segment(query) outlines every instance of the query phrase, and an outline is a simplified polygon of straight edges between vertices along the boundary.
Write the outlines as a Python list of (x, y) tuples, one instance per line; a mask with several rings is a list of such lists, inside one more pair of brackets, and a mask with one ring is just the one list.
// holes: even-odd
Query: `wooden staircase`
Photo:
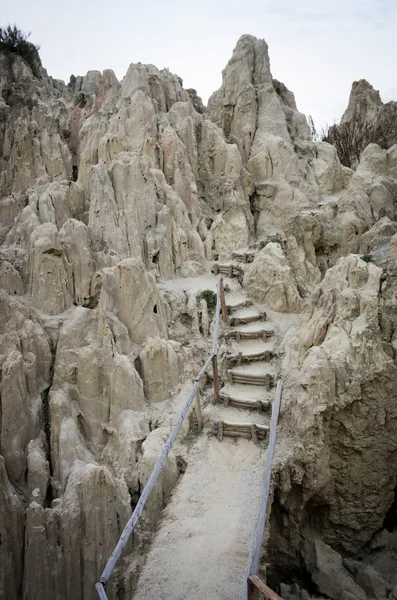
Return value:
[[(231, 293), (226, 282), (225, 289), (226, 308), (228, 316), (228, 327), (224, 335), (228, 348), (220, 364), (220, 376), (223, 386), (219, 393), (219, 401), (224, 407), (247, 411), (255, 411), (257, 415), (262, 415), (261, 420), (265, 419), (271, 405), (272, 390), (276, 379), (274, 343), (272, 339), (275, 333), (274, 327), (268, 320), (265, 312), (256, 308), (246, 296), (243, 289), (237, 293)], [(245, 419), (237, 420), (236, 416), (237, 410), (232, 411), (235, 420), (223, 417), (212, 424), (212, 433), (220, 442), (226, 437), (250, 439), (257, 444), (265, 441), (269, 427), (265, 423), (249, 422)], [(255, 250), (233, 252), (233, 261), (224, 263), (214, 263), (212, 271), (230, 277), (235, 277), (241, 286), (245, 264), (252, 262)]]

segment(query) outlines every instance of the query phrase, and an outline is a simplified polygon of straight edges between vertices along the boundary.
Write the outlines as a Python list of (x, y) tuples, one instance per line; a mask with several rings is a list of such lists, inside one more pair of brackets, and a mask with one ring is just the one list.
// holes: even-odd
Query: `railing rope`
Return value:
[[(182, 409), (158, 460), (146, 484), (138, 502), (120, 537), (118, 542), (109, 559), (95, 587), (100, 600), (108, 600), (104, 587), (107, 583), (111, 574), (117, 563), (142, 513), (149, 495), (155, 484), (160, 472), (163, 467), (177, 435), (195, 397), (199, 403), (198, 392), (201, 378), (209, 366), (211, 361), (216, 364), (216, 374), (214, 369), (214, 395), (217, 388), (219, 394), (219, 388), (217, 364), (218, 340), (220, 323), (221, 295), (223, 292), (222, 277), (219, 275), (217, 283), (217, 293), (216, 316), (215, 326), (213, 340), (213, 351), (195, 379), (193, 387)], [(200, 406), (200, 414), (197, 415), (200, 420), (201, 410)]]
[(275, 399), (273, 403), (268, 447), (261, 495), (258, 514), (255, 523), (251, 539), (248, 563), (244, 584), (242, 600), (250, 600), (249, 591), (251, 584), (250, 577), (258, 574), (259, 570), (261, 551), (264, 535), (270, 489), (271, 478), (275, 447), (277, 428), (281, 401), (282, 383), (279, 379), (277, 386)]

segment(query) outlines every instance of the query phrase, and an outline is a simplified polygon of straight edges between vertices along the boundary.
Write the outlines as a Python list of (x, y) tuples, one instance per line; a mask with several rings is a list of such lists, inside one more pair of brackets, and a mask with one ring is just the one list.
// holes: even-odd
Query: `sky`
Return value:
[(185, 88), (195, 88), (205, 103), (212, 92), (220, 87), (222, 70), (228, 61), (240, 35), (247, 33), (266, 40), (269, 46), (272, 75), (294, 92), (299, 111), (312, 116), (318, 129), (339, 119), (347, 105), (352, 82), (365, 77), (379, 92), (384, 102), (397, 99), (397, 0), (194, 0), (139, 0), (35, 0), (15, 0), (3, 6), (1, 27), (14, 22), (25, 32), (31, 32), (30, 41), (40, 45), (43, 65), (51, 76), (68, 82), (71, 74), (82, 75), (93, 69), (102, 71), (111, 67), (121, 81), (131, 62), (151, 63), (160, 68), (167, 67), (182, 78)]

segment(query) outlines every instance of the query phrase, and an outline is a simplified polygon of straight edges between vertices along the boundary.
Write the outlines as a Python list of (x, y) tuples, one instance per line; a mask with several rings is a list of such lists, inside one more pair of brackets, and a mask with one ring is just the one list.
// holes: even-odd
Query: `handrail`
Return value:
[(259, 509), (252, 534), (248, 562), (244, 584), (242, 599), (249, 600), (249, 595), (250, 577), (258, 574), (259, 570), (261, 550), (263, 542), (267, 512), (267, 508), (270, 490), (271, 475), (275, 450), (276, 435), (281, 401), (282, 383), (280, 379), (277, 383), (276, 394), (272, 409), (269, 440), (261, 496), (259, 504)]
[(217, 363), (218, 341), (220, 322), (220, 310), (225, 304), (224, 298), (223, 281), (220, 274), (217, 281), (217, 291), (216, 318), (213, 339), (213, 350), (211, 354), (195, 379), (193, 387), (164, 446), (161, 454), (156, 463), (137, 504), (132, 514), (124, 528), (119, 540), (108, 561), (95, 587), (100, 600), (108, 600), (105, 589), (107, 583), (115, 566), (119, 559), (142, 513), (149, 496), (171, 449), (173, 443), (198, 391), (201, 378), (206, 371), (212, 360), (214, 371), (214, 389), (215, 401), (219, 389)]

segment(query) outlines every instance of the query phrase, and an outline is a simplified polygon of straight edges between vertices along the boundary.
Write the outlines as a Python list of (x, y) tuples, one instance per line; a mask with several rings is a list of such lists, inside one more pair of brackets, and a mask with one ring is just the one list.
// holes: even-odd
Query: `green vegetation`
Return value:
[(277, 243), (281, 244), (282, 243), (281, 239), (280, 239), (277, 237), (273, 238), (269, 241), (273, 243)]
[(216, 293), (209, 289), (206, 289), (200, 293), (198, 297), (201, 299), (205, 299), (207, 303), (208, 309), (213, 310), (216, 308), (217, 299), (216, 297)]
[(373, 255), (371, 254), (363, 254), (365, 255), (361, 255), (361, 259), (366, 262), (373, 262)]
[(181, 443), (182, 443), (187, 446), (190, 447), (195, 443), (197, 439), (203, 432), (197, 425), (198, 424), (192, 424), (187, 434), (181, 439)]
[(25, 34), (14, 25), (9, 25), (5, 28), (0, 28), (0, 51), (6, 52), (10, 54), (17, 54), (29, 65), (34, 75), (39, 78), (41, 77), (41, 60), (39, 54), (39, 47), (28, 41), (30, 34)]

